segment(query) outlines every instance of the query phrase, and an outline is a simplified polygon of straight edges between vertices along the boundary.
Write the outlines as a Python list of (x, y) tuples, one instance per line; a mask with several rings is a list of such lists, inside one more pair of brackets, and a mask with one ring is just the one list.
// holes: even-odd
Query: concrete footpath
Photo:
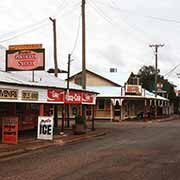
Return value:
[(52, 141), (48, 140), (38, 140), (34, 138), (22, 139), (20, 139), (18, 144), (16, 145), (4, 144), (0, 144), (0, 159), (1, 159), (17, 155), (31, 151), (35, 150), (52, 146), (57, 145), (64, 146), (62, 145), (78, 142), (100, 136), (106, 135), (108, 132), (108, 130), (100, 129), (98, 129), (94, 131), (89, 131), (85, 134), (81, 135), (75, 135), (67, 133), (66, 133), (63, 135), (54, 135), (54, 139)]
[(172, 115), (169, 117), (163, 118), (155, 120), (152, 121), (156, 122), (154, 121), (161, 122), (165, 122), (169, 121), (178, 120), (180, 119), (180, 115)]

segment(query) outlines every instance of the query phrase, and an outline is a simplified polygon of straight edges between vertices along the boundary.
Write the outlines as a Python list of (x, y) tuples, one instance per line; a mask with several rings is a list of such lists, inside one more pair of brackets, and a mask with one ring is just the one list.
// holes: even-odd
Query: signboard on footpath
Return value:
[(39, 116), (38, 119), (38, 131), (37, 133), (38, 137), (37, 137), (38, 139), (47, 140), (52, 140), (53, 138), (53, 116)]
[(22, 71), (39, 70), (44, 70), (45, 64), (45, 49), (28, 49), (26, 50), (7, 50), (6, 53), (6, 71)]
[(2, 143), (11, 144), (17, 144), (18, 142), (18, 117), (3, 117), (1, 118), (2, 120)]

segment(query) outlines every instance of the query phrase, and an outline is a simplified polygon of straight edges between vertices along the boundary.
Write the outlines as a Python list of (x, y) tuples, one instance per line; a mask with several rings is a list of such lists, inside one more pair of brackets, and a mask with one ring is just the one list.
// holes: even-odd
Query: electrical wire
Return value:
[[(138, 39), (144, 43), (146, 44), (150, 44), (148, 42), (152, 41), (149, 39), (152, 39), (148, 37), (147, 39), (147, 34), (147, 33), (138, 27), (134, 24), (132, 25), (128, 23), (122, 18), (121, 19), (122, 21), (134, 31), (137, 32), (137, 31), (143, 33), (141, 34), (146, 34), (144, 37), (145, 39), (145, 41), (139, 38)], [(95, 3), (92, 4), (94, 4), (94, 8), (97, 10), (101, 11), (101, 13), (103, 13), (103, 17), (105, 17), (107, 19), (108, 18), (108, 22), (110, 22), (110, 24), (114, 26), (115, 25), (111, 23), (115, 23), (114, 22), (112, 19), (107, 17), (107, 14), (104, 13), (102, 11), (98, 5), (95, 5)], [(151, 46), (151, 49), (155, 55), (155, 52), (153, 48)], [(112, 1), (111, 1), (112, 3), (114, 2)]]
[(158, 21), (172, 23), (180, 24), (180, 20), (171, 19), (159, 17), (153, 16), (143, 15), (139, 13), (138, 13), (135, 11), (125, 9), (119, 8), (117, 4), (115, 4), (115, 2), (111, 0), (112, 3), (110, 3), (115, 5), (107, 6), (107, 4), (105, 3), (101, 3), (103, 2), (96, 1), (96, 3), (100, 4), (108, 8), (111, 8), (119, 11), (120, 12), (124, 12), (130, 14), (137, 15), (135, 16), (140, 16), (144, 18), (147, 18), (152, 19)]
[(164, 75), (164, 76), (168, 76), (168, 78), (170, 74), (177, 69), (177, 68), (180, 64), (179, 64), (174, 67), (169, 71), (165, 74)]
[(79, 38), (80, 26), (81, 19), (81, 15), (80, 14), (79, 18), (77, 30), (76, 36), (75, 40), (74, 45), (70, 54), (72, 55), (74, 52), (77, 46), (77, 43)]
[(35, 27), (32, 29), (18, 34), (14, 36), (10, 37), (6, 39), (0, 40), (0, 43), (3, 43), (11, 40), (19, 37), (25, 34), (30, 33), (37, 30), (38, 29), (39, 29), (44, 26), (48, 24), (49, 23), (45, 23), (43, 24), (39, 25), (41, 26)]
[[(19, 37), (25, 34), (27, 34), (35, 31), (48, 24), (49, 23), (48, 16), (47, 19), (44, 19), (32, 25), (29, 25), (20, 29), (16, 30), (15, 31), (15, 35), (13, 35), (9, 37), (8, 37), (5, 39), (0, 38), (0, 43), (3, 43)], [(70, 10), (72, 11), (73, 8), (79, 4), (80, 3), (77, 3), (73, 4), (73, 5)], [(4, 37), (11, 34), (11, 32), (7, 33), (4, 34), (0, 36), (3, 37)], [(58, 9), (61, 7), (62, 7), (63, 4), (65, 5), (65, 2), (68, 2), (65, 0)], [(65, 13), (60, 15), (63, 16), (68, 12), (64, 12)], [(20, 30), (23, 29), (23, 31), (22, 32), (18, 31)], [(26, 32), (25, 29), (28, 29)], [(28, 28), (32, 27), (31, 28), (31, 29)]]

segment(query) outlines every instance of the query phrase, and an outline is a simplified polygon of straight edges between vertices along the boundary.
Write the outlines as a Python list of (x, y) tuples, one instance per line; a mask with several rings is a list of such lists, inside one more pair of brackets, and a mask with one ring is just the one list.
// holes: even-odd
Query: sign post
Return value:
[(3, 117), (2, 120), (2, 142), (6, 144), (17, 144), (18, 142), (18, 117)]
[(36, 138), (40, 139), (47, 140), (52, 140), (53, 138), (53, 116), (39, 116), (38, 119), (38, 137)]

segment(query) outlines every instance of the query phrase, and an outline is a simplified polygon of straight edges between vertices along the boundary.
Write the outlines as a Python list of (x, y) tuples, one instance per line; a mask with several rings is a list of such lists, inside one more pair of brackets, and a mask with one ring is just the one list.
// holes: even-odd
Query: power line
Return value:
[[(143, 15), (134, 11), (125, 9), (119, 8), (117, 4), (116, 3), (116, 7), (111, 5), (112, 6), (107, 6), (107, 4), (105, 3), (100, 2), (96, 1), (96, 3), (100, 4), (109, 8), (112, 8), (119, 11), (120, 12), (124, 12), (130, 14), (137, 15), (135, 16), (140, 16), (144, 18), (147, 18), (159, 21), (173, 23), (180, 24), (180, 20), (171, 19), (160, 17), (153, 16)], [(113, 2), (111, 3), (115, 5), (115, 2), (114, 1), (110, 1)]]
[(37, 30), (38, 29), (39, 29), (43, 26), (47, 25), (48, 23), (44, 24), (43, 24), (39, 26), (25, 32), (23, 32), (11, 37), (3, 40), (0, 40), (0, 43), (3, 43), (11, 40), (19, 37), (23, 35)]
[(164, 76), (168, 76), (169, 78), (169, 76), (173, 71), (177, 69), (177, 68), (180, 64), (179, 64), (174, 67), (169, 71), (165, 74), (164, 75)]
[(76, 48), (79, 36), (80, 28), (80, 24), (81, 16), (79, 16), (78, 24), (76, 36), (75, 40), (74, 45), (70, 54), (72, 55), (74, 52), (74, 51)]
[[(45, 19), (44, 19), (32, 25), (29, 25), (25, 27), (21, 28), (22, 29), (28, 29), (27, 31), (19, 32), (19, 34), (17, 29), (15, 35), (12, 36), (8, 38), (0, 40), (0, 43), (3, 43), (19, 37), (25, 34), (27, 34), (31, 32), (36, 31), (38, 29), (39, 29), (44, 26), (48, 24), (49, 23), (47, 19), (49, 18)], [(79, 4), (80, 3), (75, 3), (71, 9), (70, 9), (72, 12), (72, 8), (73, 8)], [(11, 34), (11, 32), (7, 33), (0, 36), (8, 36), (6, 35)], [(62, 15), (62, 16), (66, 14), (65, 13), (63, 14)], [(31, 29), (28, 28), (31, 27)]]

